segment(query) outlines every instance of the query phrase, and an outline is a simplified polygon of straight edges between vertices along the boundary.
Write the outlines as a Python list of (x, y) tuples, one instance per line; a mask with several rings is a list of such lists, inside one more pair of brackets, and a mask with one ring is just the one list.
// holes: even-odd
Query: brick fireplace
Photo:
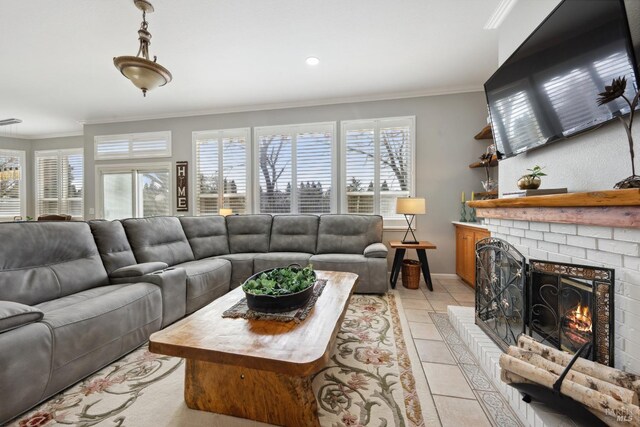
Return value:
[[(546, 264), (589, 266), (596, 271), (612, 271), (615, 308), (611, 314), (613, 322), (613, 367), (640, 375), (640, 190), (633, 189), (522, 198), (518, 199), (500, 199), (468, 203), (477, 210), (477, 215), (487, 226), (493, 238), (508, 242), (522, 255), (525, 264), (537, 259)], [(495, 380), (496, 384), (522, 419), (535, 426), (557, 425), (559, 419), (545, 420), (549, 415), (537, 406), (524, 404), (517, 390), (500, 382), (497, 361), (503, 349), (497, 346), (477, 324), (474, 313), (466, 311), (464, 307), (449, 307), (449, 315), (453, 325), (484, 368)], [(570, 278), (561, 285), (569, 285), (581, 290), (584, 298), (591, 298), (586, 287), (578, 285)], [(582, 320), (586, 313), (582, 311), (574, 320)]]

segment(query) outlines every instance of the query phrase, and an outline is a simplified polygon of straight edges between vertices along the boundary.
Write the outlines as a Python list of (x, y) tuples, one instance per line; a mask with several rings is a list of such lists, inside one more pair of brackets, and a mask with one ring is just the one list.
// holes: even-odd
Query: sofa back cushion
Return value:
[(123, 226), (120, 221), (113, 221), (96, 220), (88, 222), (103, 263), (108, 274), (122, 267), (133, 265), (137, 263)]
[(370, 244), (382, 241), (383, 221), (381, 216), (375, 215), (352, 215), (348, 214), (340, 215), (333, 215), (329, 214), (320, 216), (317, 249), (317, 254), (332, 253), (340, 253), (363, 254), (365, 248)]
[(226, 224), (224, 216), (203, 216), (201, 217), (178, 217), (181, 223), (196, 260), (220, 255), (229, 254), (229, 245)]
[(317, 241), (319, 217), (315, 215), (275, 215), (273, 219), (271, 231), (270, 246), (269, 252), (302, 252), (314, 254), (316, 249)]
[(0, 224), (0, 286), (0, 300), (12, 301), (28, 305), (33, 305), (58, 298), (92, 288), (108, 284), (108, 277), (88, 224), (84, 222), (29, 222), (25, 223), (8, 223)]
[(129, 219), (122, 221), (130, 244), (138, 263), (152, 262), (157, 261), (164, 262), (170, 266), (195, 259), (191, 248), (178, 218), (174, 217), (150, 217)]
[(272, 220), (271, 215), (232, 215), (226, 217), (227, 228), (228, 232), (230, 253), (246, 253), (269, 252), (269, 245)]

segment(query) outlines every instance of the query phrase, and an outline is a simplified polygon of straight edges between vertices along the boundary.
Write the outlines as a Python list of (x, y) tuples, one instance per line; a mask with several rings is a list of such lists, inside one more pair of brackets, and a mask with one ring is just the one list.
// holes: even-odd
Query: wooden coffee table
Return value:
[(189, 408), (224, 414), (285, 426), (319, 426), (316, 400), (312, 388), (312, 376), (327, 364), (358, 276), (351, 273), (317, 271), (318, 278), (327, 280), (326, 287), (306, 319), (300, 323), (223, 318), (221, 314), (244, 296), (242, 289), (237, 288), (188, 317), (151, 336), (149, 347), (151, 352), (186, 358), (184, 400)]

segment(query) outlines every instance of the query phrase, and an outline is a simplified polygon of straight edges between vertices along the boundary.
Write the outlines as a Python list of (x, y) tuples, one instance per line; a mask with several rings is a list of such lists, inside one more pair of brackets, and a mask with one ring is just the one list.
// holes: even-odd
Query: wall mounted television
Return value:
[(631, 99), (638, 87), (638, 65), (634, 54), (624, 0), (563, 0), (525, 41), (498, 69), (484, 85), (491, 119), (494, 139), (500, 158), (506, 158), (590, 130), (621, 115), (629, 113), (629, 106), (621, 98), (602, 106), (597, 105), (598, 94), (618, 76), (627, 76), (626, 96)]

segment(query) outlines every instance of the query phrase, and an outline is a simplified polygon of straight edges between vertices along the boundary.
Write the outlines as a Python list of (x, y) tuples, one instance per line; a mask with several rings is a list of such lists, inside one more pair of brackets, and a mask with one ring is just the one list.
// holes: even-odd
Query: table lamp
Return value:
[[(407, 230), (402, 241), (403, 244), (417, 244), (418, 242), (416, 237), (412, 229), (412, 223), (414, 220), (416, 214), (426, 214), (426, 202), (425, 198), (415, 197), (398, 197), (396, 204), (396, 213), (403, 214), (408, 225)], [(413, 240), (407, 240), (408, 233), (411, 233)]]
[(232, 215), (233, 212), (232, 209), (228, 208), (220, 208), (219, 211), (219, 215), (226, 216)]

